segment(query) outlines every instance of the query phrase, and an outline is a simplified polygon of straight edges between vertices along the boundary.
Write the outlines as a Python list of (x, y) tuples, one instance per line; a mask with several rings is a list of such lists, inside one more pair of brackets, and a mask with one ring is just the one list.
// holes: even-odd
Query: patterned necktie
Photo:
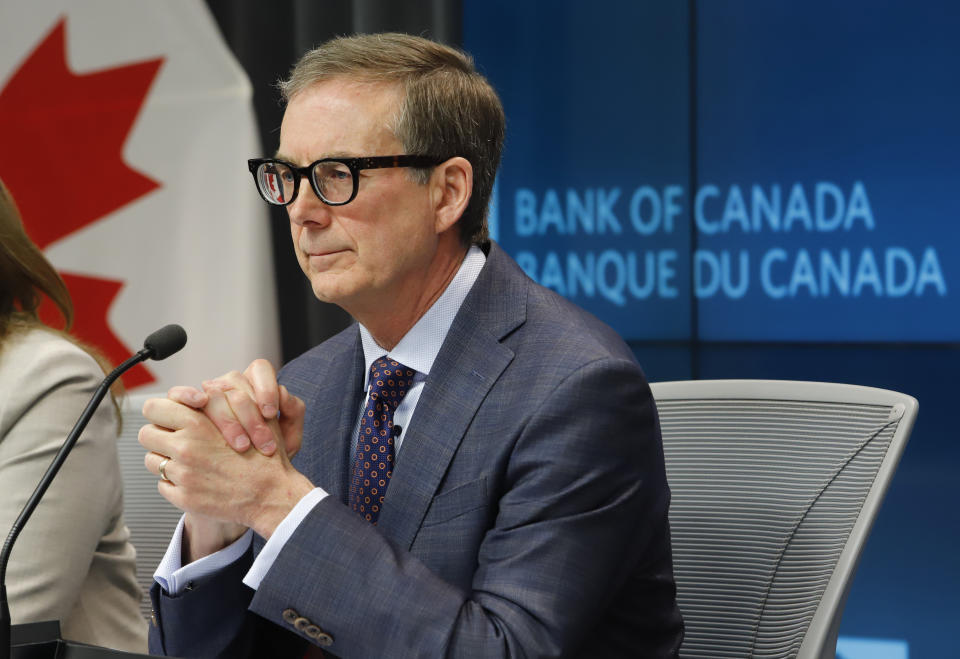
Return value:
[(415, 371), (385, 356), (374, 361), (371, 367), (367, 400), (361, 421), (349, 495), (349, 503), (353, 510), (375, 525), (382, 507), (386, 490), (392, 475), (395, 455), (394, 444), (395, 430), (393, 422), (393, 413), (412, 384)]

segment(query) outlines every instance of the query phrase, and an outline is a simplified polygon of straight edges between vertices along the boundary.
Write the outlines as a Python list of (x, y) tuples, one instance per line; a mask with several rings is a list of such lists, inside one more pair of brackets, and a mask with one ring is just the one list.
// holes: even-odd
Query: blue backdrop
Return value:
[(861, 562), (843, 619), (841, 657), (902, 657), (957, 656), (950, 630), (960, 612), (955, 596), (960, 582), (955, 566), (960, 488), (952, 474), (960, 454), (950, 416), (953, 372), (960, 366), (960, 277), (954, 256), (960, 248), (960, 202), (956, 193), (960, 148), (960, 7), (952, 2), (845, 2), (770, 3), (757, 0), (734, 2), (516, 2), (467, 0), (464, 4), (464, 45), (503, 97), (508, 121), (507, 143), (491, 225), (496, 237), (531, 276), (605, 319), (629, 340), (651, 380), (742, 377), (838, 381), (899, 390), (916, 396), (922, 405), (917, 425)]

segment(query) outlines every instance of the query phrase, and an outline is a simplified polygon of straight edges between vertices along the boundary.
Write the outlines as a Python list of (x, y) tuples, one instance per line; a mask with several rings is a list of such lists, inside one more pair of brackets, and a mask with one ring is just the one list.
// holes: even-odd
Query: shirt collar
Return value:
[(486, 257), (480, 248), (473, 244), (468, 251), (454, 278), (441, 295), (428, 310), (402, 338), (392, 350), (388, 351), (378, 345), (368, 330), (361, 324), (359, 328), (366, 366), (363, 390), (367, 388), (371, 364), (385, 354), (418, 373), (417, 378), (426, 378), (457, 313), (484, 266)]

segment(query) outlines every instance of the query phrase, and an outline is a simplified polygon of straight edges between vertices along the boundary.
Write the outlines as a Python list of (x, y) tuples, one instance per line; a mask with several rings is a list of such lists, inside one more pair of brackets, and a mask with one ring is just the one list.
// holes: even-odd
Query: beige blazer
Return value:
[[(147, 625), (139, 610), (141, 592), (135, 579), (135, 552), (123, 519), (122, 481), (116, 448), (117, 420), (113, 407), (107, 399), (100, 406), (14, 546), (7, 574), (7, 588), (13, 624), (59, 619), (63, 638), (127, 651), (146, 652)], [(0, 532), (4, 538), (104, 375), (88, 354), (57, 334), (41, 329), (14, 332), (0, 347)]]

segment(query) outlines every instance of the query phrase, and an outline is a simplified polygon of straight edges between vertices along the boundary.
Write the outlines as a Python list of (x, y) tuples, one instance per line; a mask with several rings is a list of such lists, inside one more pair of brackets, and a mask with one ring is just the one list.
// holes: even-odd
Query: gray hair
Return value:
[[(473, 166), (473, 194), (459, 222), (460, 241), (465, 245), (483, 243), (488, 237), (486, 217), (495, 177), (500, 162), (505, 130), (505, 117), (500, 99), (489, 83), (475, 68), (472, 58), (464, 52), (424, 38), (400, 33), (381, 33), (335, 38), (304, 54), (293, 68), (288, 79), (277, 84), (286, 103), (303, 90), (319, 82), (336, 78), (348, 78), (359, 81), (397, 83), (405, 91), (404, 100), (390, 123), (390, 128), (407, 153), (445, 158), (462, 156)], [(418, 170), (416, 177), (423, 184), (429, 179), (430, 170)]]

